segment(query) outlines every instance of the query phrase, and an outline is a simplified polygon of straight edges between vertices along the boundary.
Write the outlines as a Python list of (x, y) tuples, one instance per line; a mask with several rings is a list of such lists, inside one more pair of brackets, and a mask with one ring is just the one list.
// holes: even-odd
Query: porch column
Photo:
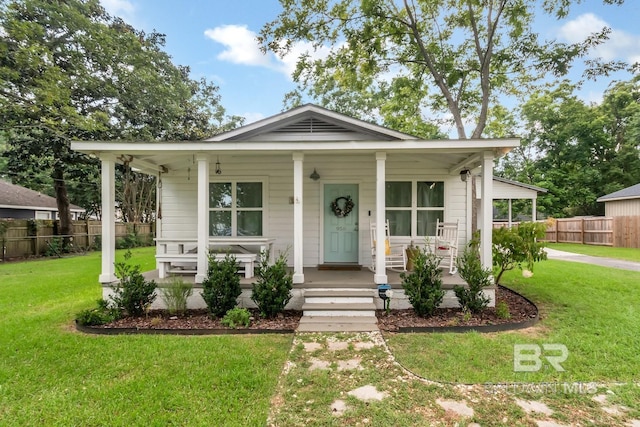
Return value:
[(196, 157), (198, 167), (197, 196), (197, 246), (198, 250), (197, 257), (197, 272), (195, 278), (195, 283), (202, 283), (206, 277), (208, 266), (209, 240), (209, 160), (207, 156), (199, 153)]
[(482, 204), (481, 209), (482, 213), (481, 224), (481, 240), (480, 249), (482, 264), (484, 268), (492, 268), (492, 229), (493, 214), (492, 210), (493, 206), (493, 162), (494, 156), (491, 151), (483, 152), (482, 163), (482, 196), (481, 200)]
[(303, 184), (303, 167), (304, 153), (293, 153), (294, 171), (294, 225), (293, 252), (293, 261), (294, 265), (293, 284), (299, 284), (304, 283), (303, 260), (304, 253), (303, 246)]
[(512, 228), (512, 200), (510, 197), (508, 200), (508, 228)]
[(536, 222), (537, 220), (537, 206), (536, 202), (537, 202), (536, 198), (532, 198), (532, 222)]
[(386, 152), (376, 152), (376, 234), (375, 238), (376, 242), (376, 260), (374, 280), (375, 284), (387, 284), (388, 278), (386, 274), (385, 249), (385, 241), (386, 237), (385, 228), (386, 219), (385, 204), (386, 157)]
[(101, 257), (102, 263), (101, 273), (99, 277), (99, 281), (104, 284), (112, 283), (116, 280), (114, 263), (115, 261), (115, 156), (109, 155), (101, 155), (101, 167), (102, 217)]

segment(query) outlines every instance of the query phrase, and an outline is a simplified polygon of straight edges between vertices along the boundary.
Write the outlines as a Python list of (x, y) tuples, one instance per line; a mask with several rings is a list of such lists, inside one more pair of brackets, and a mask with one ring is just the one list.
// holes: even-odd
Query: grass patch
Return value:
[[(92, 307), (101, 295), (101, 288), (97, 281), (100, 268), (100, 253), (91, 253), (84, 256), (4, 264), (0, 265), (0, 414), (2, 425), (265, 425), (271, 399), (290, 346), (291, 337), (279, 335), (183, 337), (177, 336), (94, 336), (77, 333), (72, 326), (74, 316), (80, 310)], [(155, 268), (154, 248), (133, 249), (132, 262), (141, 265), (143, 271)], [(122, 259), (123, 251), (118, 251), (117, 258)]]
[(587, 245), (564, 243), (547, 243), (544, 245), (552, 249), (592, 256), (612, 258), (622, 260), (640, 262), (640, 249), (634, 248), (623, 248), (604, 246)]
[[(636, 369), (640, 338), (636, 330), (640, 322), (640, 293), (638, 289), (640, 273), (567, 262), (548, 260), (536, 266), (534, 278), (524, 279), (515, 271), (505, 276), (504, 283), (533, 300), (541, 310), (542, 320), (536, 327), (521, 331), (492, 334), (469, 333), (465, 334), (388, 334), (388, 343), (399, 361), (412, 371), (427, 378), (440, 381), (470, 383), (597, 381), (638, 381), (640, 377)], [(513, 372), (514, 344), (564, 344), (570, 353), (563, 365), (565, 372), (558, 372), (545, 362), (539, 372)]]

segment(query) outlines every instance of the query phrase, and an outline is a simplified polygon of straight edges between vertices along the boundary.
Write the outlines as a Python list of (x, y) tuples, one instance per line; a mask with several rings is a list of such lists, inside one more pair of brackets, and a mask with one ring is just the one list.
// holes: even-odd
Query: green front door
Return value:
[[(358, 263), (358, 208), (359, 204), (358, 195), (358, 184), (324, 184), (324, 263)], [(351, 199), (353, 206), (350, 212), (346, 213), (347, 207), (347, 198)], [(336, 203), (336, 211), (331, 207), (334, 200)]]

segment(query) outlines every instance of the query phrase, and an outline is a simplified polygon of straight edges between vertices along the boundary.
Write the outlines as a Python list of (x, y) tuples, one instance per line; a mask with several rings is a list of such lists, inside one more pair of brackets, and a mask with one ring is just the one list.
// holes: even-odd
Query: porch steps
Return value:
[(375, 293), (373, 289), (330, 289), (318, 289), (306, 290), (304, 295), (305, 301), (302, 307), (303, 313), (298, 329), (302, 332), (342, 332), (373, 331), (378, 330), (375, 313), (376, 307), (374, 303)]

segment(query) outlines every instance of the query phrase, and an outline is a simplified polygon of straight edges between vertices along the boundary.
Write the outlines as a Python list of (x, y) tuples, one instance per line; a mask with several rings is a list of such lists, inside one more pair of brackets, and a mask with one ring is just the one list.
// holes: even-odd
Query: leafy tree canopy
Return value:
[[(228, 117), (221, 105), (216, 87), (204, 80), (191, 80), (188, 68), (174, 65), (163, 49), (165, 40), (162, 34), (138, 31), (118, 18), (108, 15), (97, 0), (7, 0), (0, 6), (0, 128), (7, 142), (8, 169), (15, 181), (23, 184), (52, 185), (61, 215), (61, 234), (68, 234), (68, 189), (74, 192), (74, 201), (86, 206), (95, 204), (96, 200), (82, 200), (81, 194), (99, 194), (95, 189), (79, 183), (96, 183), (97, 162), (70, 150), (70, 140), (112, 140), (199, 139), (236, 126), (242, 121), (237, 117)], [(78, 189), (66, 185), (67, 179), (77, 183)]]
[(552, 217), (603, 214), (603, 206), (595, 201), (599, 197), (640, 182), (640, 88), (640, 75), (628, 81), (614, 82), (605, 93), (602, 104), (587, 104), (575, 95), (575, 86), (565, 81), (552, 89), (536, 91), (522, 107), (525, 133), (522, 146), (516, 149), (501, 163), (500, 168), (505, 176), (549, 189), (549, 193), (538, 198), (539, 209)]
[[(543, 40), (532, 28), (534, 11), (540, 2), (532, 0), (334, 0), (281, 0), (283, 10), (277, 18), (263, 27), (260, 38), (264, 48), (281, 55), (286, 54), (296, 42), (307, 42), (317, 48), (328, 46), (332, 49), (325, 58), (317, 59), (308, 54), (299, 60), (294, 76), (299, 87), (285, 99), (290, 104), (300, 103), (305, 92), (325, 106), (338, 111), (371, 120), (379, 119), (386, 125), (425, 137), (440, 135), (423, 112), (440, 113), (441, 123), (453, 122), (459, 138), (467, 138), (466, 124), (472, 123), (471, 138), (481, 138), (491, 114), (490, 105), (497, 105), (499, 97), (526, 95), (545, 76), (566, 74), (574, 60), (584, 56), (591, 48), (607, 39), (609, 31), (606, 27), (579, 43), (569, 44), (551, 40)], [(625, 67), (620, 62), (589, 61), (585, 74), (588, 78)], [(543, 11), (558, 18), (566, 16), (572, 3), (568, 0), (544, 0)], [(619, 3), (623, 0), (605, 0), (605, 3)]]

